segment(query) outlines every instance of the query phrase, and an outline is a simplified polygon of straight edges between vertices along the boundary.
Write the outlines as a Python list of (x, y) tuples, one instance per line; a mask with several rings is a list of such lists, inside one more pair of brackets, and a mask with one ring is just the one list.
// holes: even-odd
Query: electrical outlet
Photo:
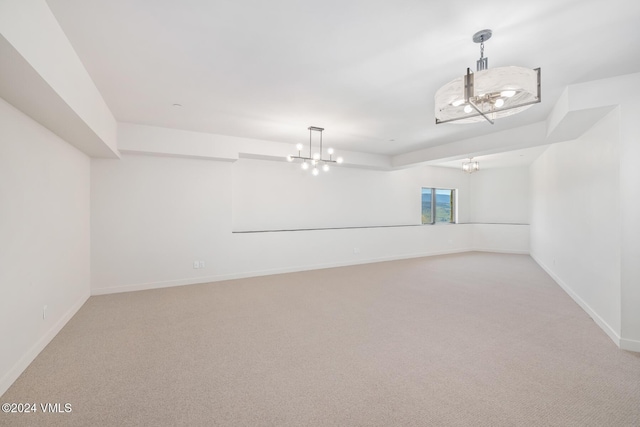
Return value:
[(46, 319), (48, 306), (46, 305), (44, 305), (43, 310), (43, 320)]
[(194, 269), (198, 269), (200, 268), (200, 264), (199, 261), (194, 261), (193, 263), (193, 267)]
[(204, 261), (200, 261), (199, 266), (200, 264), (200, 268), (205, 268), (205, 263)]
[(355, 254), (359, 254), (360, 252), (360, 248), (358, 247), (354, 247), (353, 249), (353, 253)]

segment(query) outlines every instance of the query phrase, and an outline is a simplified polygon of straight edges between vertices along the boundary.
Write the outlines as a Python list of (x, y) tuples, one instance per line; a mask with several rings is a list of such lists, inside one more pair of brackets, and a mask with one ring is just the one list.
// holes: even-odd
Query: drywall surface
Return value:
[(321, 172), (317, 177), (302, 169), (299, 164), (242, 159), (233, 165), (233, 227), (235, 231), (368, 226), (417, 225), (421, 223), (421, 187), (457, 188), (458, 192), (460, 218), (468, 219), (468, 177), (458, 171), (449, 168), (429, 167), (391, 171), (379, 171), (334, 167), (328, 172)]
[(480, 171), (470, 175), (470, 222), (477, 223), (529, 224), (530, 197), (529, 192), (529, 167), (523, 167), (499, 168)]
[(530, 244), (530, 226), (527, 224), (496, 224), (474, 223), (472, 229), (472, 249), (482, 251), (499, 252), (529, 254)]
[(47, 4), (44, 0), (3, 0), (0, 4), (0, 49), (8, 56), (6, 68), (3, 65), (3, 78), (0, 89), (5, 99), (24, 112), (89, 155), (104, 157), (117, 157), (117, 123), (105, 102)]
[(617, 343), (621, 334), (621, 284), (620, 271), (621, 253), (620, 202), (621, 198), (620, 185), (619, 110), (615, 109), (601, 120), (589, 131), (576, 140), (551, 145), (530, 167), (532, 204), (531, 217), (531, 254), (600, 325)]
[[(91, 187), (92, 279), (93, 287), (117, 286), (125, 284), (158, 283), (179, 279), (196, 281), (204, 272), (226, 273), (231, 267), (229, 263), (233, 251), (231, 229), (231, 163), (204, 160), (131, 155), (124, 155), (121, 160), (92, 159)], [(206, 269), (193, 269), (193, 260), (206, 261)]]
[[(567, 92), (568, 111), (612, 111), (587, 133), (575, 141), (559, 145), (536, 161), (532, 167), (532, 227), (531, 238), (532, 254), (591, 315), (621, 348), (640, 352), (640, 264), (640, 220), (640, 170), (637, 166), (640, 150), (638, 139), (640, 124), (637, 118), (640, 113), (636, 92), (628, 89), (640, 85), (640, 72), (569, 86)], [(578, 257), (568, 266), (558, 263), (557, 251), (572, 250), (584, 256), (578, 264)], [(557, 175), (558, 187), (553, 187), (552, 180), (544, 177), (547, 172)], [(564, 220), (561, 227), (553, 216), (557, 217), (567, 215), (574, 221)], [(584, 276), (589, 276), (585, 286), (576, 283)], [(540, 189), (546, 186), (550, 193), (544, 196)], [(544, 226), (550, 220), (557, 225), (550, 228)], [(576, 202), (570, 207), (567, 199)]]
[[(178, 285), (257, 275), (346, 265), (384, 260), (473, 250), (473, 224), (420, 225), (420, 190), (422, 186), (457, 188), (461, 221), (468, 221), (468, 176), (452, 169), (432, 167), (387, 172), (343, 168), (317, 177), (301, 174), (299, 168), (288, 163), (242, 159), (235, 163), (189, 158), (124, 154), (120, 160), (91, 159), (92, 293), (97, 294)], [(513, 251), (522, 251), (522, 240), (514, 244)], [(293, 230), (302, 228), (309, 230), (276, 232), (264, 230)], [(505, 244), (500, 247), (507, 252), (511, 249)]]
[(0, 295), (0, 333), (2, 337), (0, 345), (0, 394), (5, 391), (86, 300), (89, 295), (90, 269), (90, 212), (90, 163), (88, 157), (4, 101), (0, 98)]

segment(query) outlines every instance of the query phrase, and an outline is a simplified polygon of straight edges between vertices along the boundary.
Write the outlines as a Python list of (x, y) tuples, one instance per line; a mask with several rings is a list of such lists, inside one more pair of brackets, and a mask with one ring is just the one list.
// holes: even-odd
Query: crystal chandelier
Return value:
[(469, 158), (469, 160), (462, 163), (462, 168), (463, 172), (470, 174), (479, 171), (479, 163), (478, 161), (474, 161), (473, 158)]
[[(342, 157), (337, 157), (334, 161), (333, 156), (334, 152), (333, 148), (327, 148), (328, 159), (323, 157), (322, 136), (323, 128), (311, 126), (308, 128), (309, 132), (309, 156), (302, 156), (303, 145), (299, 142), (296, 146), (299, 155), (291, 155), (287, 156), (287, 160), (291, 162), (295, 159), (302, 160), (301, 168), (305, 170), (311, 169), (313, 175), (316, 176), (319, 174), (319, 167), (321, 167), (324, 172), (329, 172), (329, 164), (334, 163), (341, 164), (343, 161)], [(312, 154), (312, 132), (316, 131), (320, 133), (319, 140), (319, 151)]]
[(478, 32), (473, 36), (473, 41), (480, 44), (480, 58), (477, 62), (477, 72), (473, 73), (467, 67), (467, 73), (441, 87), (435, 94), (435, 110), (436, 124), (456, 121), (458, 123), (471, 123), (486, 120), (493, 124), (495, 119), (516, 114), (541, 101), (541, 68), (531, 69), (515, 66), (510, 66), (488, 69), (488, 58), (484, 58), (484, 42), (491, 38), (492, 30), (485, 29)]

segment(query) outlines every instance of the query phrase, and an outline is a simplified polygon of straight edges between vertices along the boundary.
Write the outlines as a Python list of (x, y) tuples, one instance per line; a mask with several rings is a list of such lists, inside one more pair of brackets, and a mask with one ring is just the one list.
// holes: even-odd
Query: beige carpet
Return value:
[(0, 425), (131, 426), (151, 425), (292, 426), (537, 426), (640, 426), (640, 354), (619, 350), (588, 316), (528, 256), (479, 253), (466, 253), (147, 291), (92, 297), (0, 400), (4, 402), (71, 403), (72, 413), (0, 414)]

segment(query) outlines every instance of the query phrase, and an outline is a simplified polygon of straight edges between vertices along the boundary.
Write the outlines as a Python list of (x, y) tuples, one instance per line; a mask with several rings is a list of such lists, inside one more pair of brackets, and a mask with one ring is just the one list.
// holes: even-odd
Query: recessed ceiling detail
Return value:
[[(640, 18), (640, 3), (626, 0), (542, 0), (527, 3), (501, 0), (465, 3), (464, 8), (448, 2), (329, 0), (322, 3), (285, 0), (277, 5), (257, 0), (230, 2), (191, 0), (180, 2), (150, 2), (142, 0), (46, 0), (49, 7), (117, 121), (295, 145), (308, 123), (320, 123), (331, 132), (332, 146), (341, 152), (351, 151), (396, 156), (545, 121), (564, 90), (568, 85), (640, 71)], [(494, 126), (437, 126), (433, 117), (435, 92), (454, 77), (459, 77), (478, 60), (478, 45), (470, 41), (474, 22), (483, 22), (494, 31), (491, 39), (484, 45), (491, 50), (491, 69), (512, 65), (544, 69), (544, 101), (523, 113), (497, 120)], [(176, 101), (184, 106), (180, 113), (166, 106)]]

